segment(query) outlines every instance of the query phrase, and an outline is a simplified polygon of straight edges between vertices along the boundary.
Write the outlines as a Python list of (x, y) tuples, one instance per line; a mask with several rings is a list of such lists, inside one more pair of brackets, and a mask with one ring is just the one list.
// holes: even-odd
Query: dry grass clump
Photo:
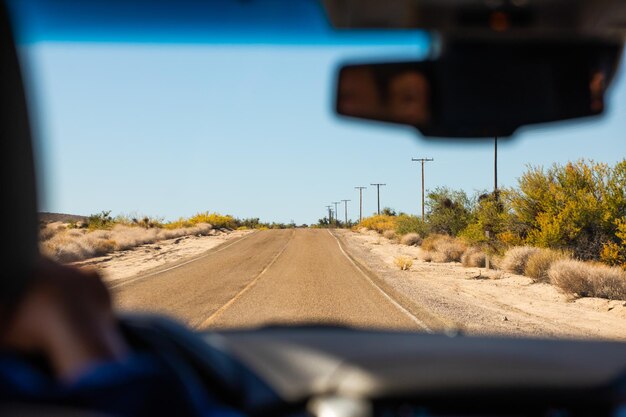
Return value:
[(391, 230), (385, 230), (383, 233), (383, 237), (384, 237), (390, 240), (395, 240), (397, 237), (395, 231)]
[(435, 262), (459, 262), (466, 249), (466, 245), (460, 240), (450, 236), (446, 235), (433, 234), (424, 239), (421, 246), (424, 251), (431, 253), (431, 260)]
[(580, 297), (596, 297), (620, 300), (626, 300), (626, 272), (620, 268), (568, 259), (555, 261), (547, 272), (551, 283), (568, 293), (574, 294)]
[(402, 237), (400, 241), (403, 245), (412, 246), (417, 246), (421, 244), (422, 243), (422, 239), (420, 235), (416, 233), (408, 233), (403, 236)]
[(410, 258), (405, 256), (399, 256), (394, 259), (394, 264), (401, 270), (409, 270), (412, 266), (414, 261)]
[(464, 267), (485, 267), (486, 263), (486, 254), (478, 247), (474, 246), (468, 248), (461, 257), (461, 262)]
[(58, 230), (56, 234), (41, 243), (42, 251), (48, 256), (61, 262), (72, 262), (106, 254), (118, 250), (124, 250), (145, 244), (153, 243), (158, 241), (192, 235), (208, 235), (212, 230), (212, 226), (208, 224), (198, 224), (195, 226), (171, 230), (160, 228), (149, 228), (116, 225), (110, 230), (101, 230), (89, 231), (81, 229)]
[(421, 250), (418, 255), (418, 257), (421, 261), (426, 262), (431, 262), (433, 254), (429, 251)]
[(561, 251), (549, 249), (541, 249), (530, 255), (524, 269), (524, 275), (533, 279), (538, 282), (549, 282), (550, 280), (548, 272), (553, 263), (557, 261), (569, 258), (567, 254)]
[(45, 241), (50, 239), (60, 232), (61, 232), (67, 229), (67, 225), (65, 223), (57, 222), (53, 222), (46, 224), (40, 228), (39, 237), (40, 241)]
[(448, 239), (452, 239), (449, 236), (440, 234), (432, 234), (423, 239), (421, 246), (421, 248), (426, 251), (435, 251), (436, 249), (436, 244), (441, 241)]
[(499, 266), (502, 270), (517, 274), (523, 275), (529, 258), (540, 250), (539, 248), (527, 246), (517, 246), (508, 250), (505, 254)]
[(502, 268), (501, 266), (504, 258), (502, 256), (494, 254), (494, 255), (490, 257), (490, 268), (496, 270), (501, 270)]

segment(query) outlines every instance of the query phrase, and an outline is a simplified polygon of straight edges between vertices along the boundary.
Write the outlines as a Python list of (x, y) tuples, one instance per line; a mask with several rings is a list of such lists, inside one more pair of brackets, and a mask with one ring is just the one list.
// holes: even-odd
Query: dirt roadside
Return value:
[[(335, 230), (336, 234), (352, 257), (376, 274), (383, 284), (390, 288), (401, 301), (411, 303), (414, 307), (428, 312), (436, 330), (450, 330), (457, 329), (467, 334), (487, 334), (540, 337), (594, 338), (626, 340), (626, 301), (613, 301), (595, 298), (574, 299), (548, 284), (534, 283), (527, 277), (479, 268), (465, 268), (458, 263), (429, 263), (418, 260), (420, 248), (397, 244), (373, 232), (359, 233), (346, 230)], [(401, 271), (394, 264), (394, 259), (399, 256), (406, 256), (413, 259), (413, 265), (409, 271)]]
[(72, 263), (71, 265), (83, 268), (96, 269), (102, 276), (106, 283), (110, 283), (133, 276), (167, 265), (194, 258), (215, 247), (230, 240), (241, 237), (254, 232), (251, 230), (241, 230), (216, 234), (208, 236), (187, 236), (159, 241), (155, 243), (142, 245), (128, 250), (114, 252), (103, 256)]

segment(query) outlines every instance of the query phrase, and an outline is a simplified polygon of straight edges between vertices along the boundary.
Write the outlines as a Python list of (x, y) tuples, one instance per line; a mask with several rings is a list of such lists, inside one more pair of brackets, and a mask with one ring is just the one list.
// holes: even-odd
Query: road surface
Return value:
[(425, 324), (376, 283), (371, 274), (353, 261), (334, 234), (325, 229), (260, 230), (237, 240), (228, 242), (208, 252), (197, 260), (163, 268), (162, 270), (116, 282), (111, 285), (116, 306), (120, 310), (147, 311), (163, 313), (176, 318), (197, 329), (216, 328), (252, 327), (269, 324), (326, 323), (363, 327), (428, 330)]

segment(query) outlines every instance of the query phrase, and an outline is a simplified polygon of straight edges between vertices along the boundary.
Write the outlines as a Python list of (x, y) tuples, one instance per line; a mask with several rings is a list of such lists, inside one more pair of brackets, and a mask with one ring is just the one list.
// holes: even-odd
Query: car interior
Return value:
[[(491, 336), (466, 336), (461, 332), (439, 333), (351, 329), (340, 325), (268, 326), (250, 329), (224, 329), (196, 332), (162, 315), (136, 313), (118, 315), (121, 331), (133, 351), (153, 354), (183, 386), (190, 398), (205, 397), (241, 416), (530, 416), (626, 416), (626, 344), (617, 341), (561, 340)], [(510, 137), (522, 126), (600, 116), (606, 108), (604, 97), (620, 65), (626, 26), (626, 2), (619, 0), (388, 0), (325, 0), (318, 3), (335, 31), (424, 29), (436, 45), (425, 60), (394, 61), (342, 61), (336, 69), (330, 106), (337, 117), (408, 126), (430, 141), (461, 141), (471, 138)], [(39, 258), (37, 168), (33, 151), (33, 124), (13, 28), (20, 23), (5, 3), (0, 7), (1, 99), (0, 183), (3, 196), (0, 218), (13, 219), (3, 226), (8, 245), (2, 253), (1, 306), (6, 312), (29, 287), (28, 276)], [(117, 400), (96, 387), (89, 396), (49, 396), (44, 389), (31, 397), (2, 397), (2, 415), (140, 415), (134, 407), (120, 401), (113, 410), (102, 405)], [(159, 24), (175, 19), (180, 25), (228, 1), (129, 0), (135, 9), (116, 26), (102, 26), (101, 31), (136, 26), (137, 33), (149, 30), (153, 7)], [(91, 8), (72, 0), (40, 1), (52, 10), (57, 6), (62, 14), (74, 8), (73, 22), (80, 20), (80, 13), (115, 13), (124, 1), (94, 1)], [(416, 105), (396, 112), (392, 84), (399, 80), (410, 86), (405, 92)], [(46, 373), (40, 358), (24, 355), (20, 360)], [(367, 101), (372, 91), (388, 99), (381, 104)], [(165, 408), (144, 415), (177, 415)], [(169, 390), (163, 389), (161, 400), (166, 403)], [(192, 25), (204, 24), (199, 17)], [(244, 4), (260, 2), (232, 0)]]

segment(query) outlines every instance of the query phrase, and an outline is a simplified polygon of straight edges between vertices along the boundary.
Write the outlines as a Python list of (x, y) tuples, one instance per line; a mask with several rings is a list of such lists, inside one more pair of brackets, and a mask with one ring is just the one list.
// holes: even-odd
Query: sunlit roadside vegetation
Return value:
[(87, 217), (83, 220), (67, 223), (58, 222), (43, 224), (40, 230), (40, 244), (42, 252), (52, 258), (62, 262), (72, 262), (105, 255), (114, 251), (127, 250), (141, 245), (150, 244), (169, 239), (178, 239), (193, 236), (206, 236), (228, 233), (234, 230), (259, 230), (293, 228), (297, 226), (293, 222), (288, 224), (278, 223), (265, 223), (256, 218), (239, 219), (234, 216), (208, 212), (199, 213), (187, 218), (180, 218), (174, 221), (166, 221), (158, 217), (130, 215), (112, 216), (110, 211), (102, 211)]
[[(592, 161), (581, 160), (563, 165), (556, 164), (548, 168), (530, 166), (519, 179), (516, 187), (492, 193), (481, 192), (469, 197), (464, 191), (438, 188), (428, 193), (425, 219), (387, 209), (383, 214), (366, 218), (352, 229), (359, 231), (372, 230), (389, 237), (398, 242), (413, 245), (421, 245), (421, 260), (439, 262), (462, 261), (465, 266), (484, 266), (485, 258), (490, 257), (492, 266), (512, 273), (526, 275), (538, 282), (549, 282), (574, 295), (626, 299), (626, 159), (612, 166)], [(411, 233), (411, 239), (403, 238)]]

